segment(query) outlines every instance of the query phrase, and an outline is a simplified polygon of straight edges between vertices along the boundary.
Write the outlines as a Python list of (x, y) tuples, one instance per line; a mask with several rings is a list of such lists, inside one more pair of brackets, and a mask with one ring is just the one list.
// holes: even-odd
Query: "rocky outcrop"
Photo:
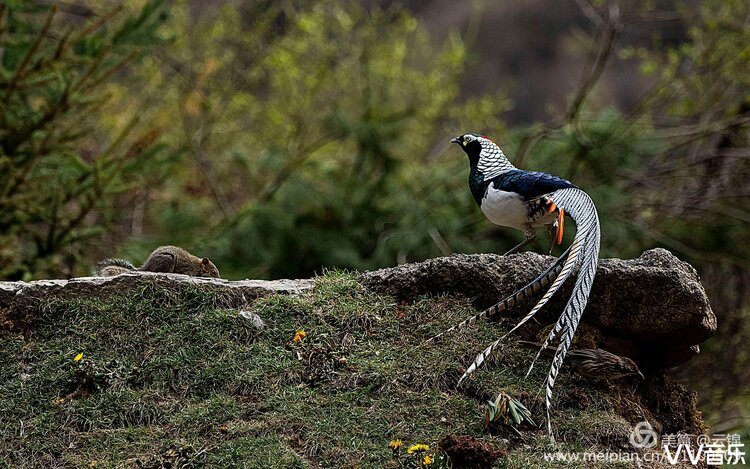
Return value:
[[(603, 338), (599, 345), (612, 351), (635, 358), (646, 367), (670, 367), (686, 361), (698, 352), (698, 344), (711, 336), (716, 331), (716, 320), (695, 268), (663, 249), (652, 249), (635, 259), (601, 259), (592, 291), (582, 322), (596, 328)], [(389, 294), (403, 300), (409, 300), (424, 294), (460, 294), (471, 298), (479, 309), (489, 306), (523, 286), (552, 264), (554, 258), (529, 252), (509, 256), (487, 255), (456, 255), (364, 273), (360, 277), (361, 282), (374, 291)], [(551, 324), (562, 311), (574, 282), (570, 278), (539, 315), (540, 320)], [(530, 303), (527, 307), (521, 306), (508, 313), (523, 315), (534, 303)]]
[(36, 318), (29, 313), (35, 309), (27, 306), (47, 299), (80, 296), (105, 297), (118, 292), (137, 292), (148, 285), (156, 288), (173, 289), (200, 287), (216, 292), (217, 306), (224, 306), (241, 308), (251, 301), (259, 297), (277, 293), (288, 294), (300, 293), (312, 285), (312, 280), (253, 280), (231, 281), (220, 279), (191, 277), (186, 275), (142, 272), (124, 274), (112, 277), (86, 277), (67, 279), (42, 280), (27, 282), (0, 282), (0, 328), (23, 331), (34, 327)]
[[(597, 345), (619, 354), (634, 357), (642, 368), (674, 366), (689, 359), (698, 352), (698, 344), (711, 336), (716, 329), (716, 320), (695, 269), (663, 249), (645, 251), (638, 259), (601, 259), (583, 322), (599, 331)], [(458, 294), (471, 298), (479, 309), (487, 307), (531, 281), (554, 261), (552, 257), (527, 252), (510, 256), (487, 254), (450, 256), (364, 273), (358, 278), (365, 286), (375, 292), (388, 294), (408, 302), (424, 294)], [(31, 282), (0, 282), (0, 326), (16, 330), (24, 330), (34, 326), (34, 318), (29, 316), (27, 304), (47, 298), (75, 295), (100, 296), (115, 292), (136, 291), (147, 284), (160, 288), (190, 288), (196, 286), (208, 288), (217, 293), (220, 304), (239, 308), (256, 297), (277, 293), (296, 294), (310, 287), (313, 280), (237, 281), (198, 278), (175, 274), (159, 274), (139, 272), (112, 277), (89, 277), (66, 280), (43, 280)], [(570, 278), (538, 316), (543, 323), (552, 324), (564, 307), (574, 282)], [(533, 305), (529, 302), (528, 307), (522, 305), (507, 313), (522, 315)]]

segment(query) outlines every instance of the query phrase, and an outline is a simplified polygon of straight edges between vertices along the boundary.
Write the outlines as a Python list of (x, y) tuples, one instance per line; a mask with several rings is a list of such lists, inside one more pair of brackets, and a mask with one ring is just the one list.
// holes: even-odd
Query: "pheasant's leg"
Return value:
[(533, 241), (536, 238), (528, 238), (504, 254), (504, 256), (505, 256), (516, 253), (517, 252), (523, 247)]
[(526, 226), (523, 231), (526, 238), (525, 240), (504, 254), (505, 255), (509, 255), (518, 252), (521, 248), (530, 243), (536, 238), (536, 234), (532, 226)]
[(557, 234), (558, 224), (556, 220), (553, 224), (546, 225), (547, 227), (548, 233), (550, 237), (550, 243), (548, 251), (548, 255), (552, 255), (552, 250), (554, 246), (555, 240), (557, 238)]

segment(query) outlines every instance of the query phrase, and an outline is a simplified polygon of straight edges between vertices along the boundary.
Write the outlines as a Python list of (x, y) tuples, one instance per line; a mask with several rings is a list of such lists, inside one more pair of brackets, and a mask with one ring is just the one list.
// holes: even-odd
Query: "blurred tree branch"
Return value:
[[(598, 48), (589, 50), (581, 81), (568, 105), (568, 109), (558, 121), (532, 129), (530, 133), (522, 139), (517, 155), (518, 164), (522, 166), (526, 163), (527, 156), (538, 142), (560, 128), (570, 126), (576, 130), (573, 135), (580, 140), (582, 147), (590, 143), (586, 140), (585, 135), (578, 121), (581, 110), (589, 94), (599, 80), (614, 51), (616, 42), (624, 27), (619, 0), (612, 0), (607, 4), (608, 14), (606, 20), (588, 0), (576, 0), (579, 7), (585, 15), (597, 28), (597, 33), (592, 37), (593, 42), (599, 44)], [(574, 176), (575, 168), (579, 163), (579, 158), (574, 158), (571, 162), (570, 177)]]
[(96, 131), (91, 124), (98, 106), (106, 100), (105, 83), (143, 52), (143, 43), (159, 41), (154, 35), (160, 24), (161, 1), (151, 1), (144, 6), (135, 21), (115, 21), (122, 8), (116, 7), (101, 15), (83, 15), (90, 20), (76, 31), (60, 15), (70, 10), (53, 4), (43, 12), (38, 3), (0, 5), (0, 175), (0, 240), (3, 246), (0, 250), (0, 278), (26, 278), (33, 272), (58, 272), (63, 268), (60, 253), (65, 249), (67, 259), (79, 255), (83, 241), (101, 233), (102, 228), (86, 221), (95, 213), (104, 220), (117, 215), (109, 211), (108, 198), (137, 183), (132, 171), (159, 150), (154, 144), (158, 132), (148, 129), (133, 137), (137, 115), (106, 148), (98, 149), (91, 138)]

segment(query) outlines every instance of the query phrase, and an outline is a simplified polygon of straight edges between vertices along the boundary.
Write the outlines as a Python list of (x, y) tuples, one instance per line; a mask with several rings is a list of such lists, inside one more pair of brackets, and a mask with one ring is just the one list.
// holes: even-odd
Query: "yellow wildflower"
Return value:
[(428, 451), (430, 449), (429, 445), (423, 444), (415, 444), (408, 448), (407, 452), (408, 454), (412, 454), (416, 452)]
[(82, 352), (78, 354), (74, 357), (74, 362), (79, 362), (83, 357), (83, 352)]
[(305, 331), (303, 330), (298, 330), (295, 334), (293, 341), (296, 343), (298, 343), (302, 341), (306, 336), (307, 335)]
[(389, 446), (393, 451), (397, 450), (402, 447), (403, 443), (402, 440), (398, 439), (396, 439), (390, 441)]
[(429, 465), (433, 463), (433, 461), (430, 455), (425, 455), (422, 461), (422, 464), (425, 465)]

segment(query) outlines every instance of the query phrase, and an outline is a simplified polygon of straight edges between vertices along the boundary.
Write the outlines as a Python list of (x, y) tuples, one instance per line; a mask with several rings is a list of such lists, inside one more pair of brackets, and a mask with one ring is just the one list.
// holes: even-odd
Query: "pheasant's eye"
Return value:
[(465, 135), (463, 139), (465, 145), (473, 141), (474, 139), (474, 137), (470, 135)]

